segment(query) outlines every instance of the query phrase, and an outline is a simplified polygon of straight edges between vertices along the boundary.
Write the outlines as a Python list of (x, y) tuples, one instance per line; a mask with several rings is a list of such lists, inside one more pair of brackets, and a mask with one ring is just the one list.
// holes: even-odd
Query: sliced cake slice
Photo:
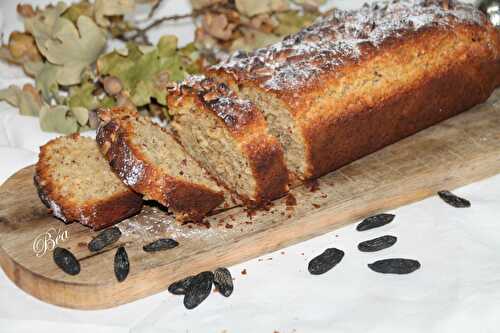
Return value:
[(112, 169), (124, 183), (143, 195), (145, 199), (154, 200), (165, 206), (174, 213), (178, 221), (200, 221), (212, 210), (224, 202), (224, 191), (185, 151), (182, 147), (167, 130), (154, 123), (148, 118), (140, 116), (122, 115), (118, 112), (101, 113), (101, 117), (110, 121), (101, 125), (97, 133), (97, 141), (101, 151), (107, 159)]
[(60, 137), (49, 142), (41, 147), (34, 180), (40, 197), (43, 203), (52, 210), (53, 215), (67, 223), (77, 221), (96, 230), (101, 229), (116, 223), (139, 212), (142, 206), (142, 197), (125, 186), (115, 174), (110, 169), (106, 159), (101, 154), (95, 140), (74, 134), (70, 136)]
[(192, 76), (169, 91), (168, 99), (169, 111), (173, 118), (171, 124), (177, 137), (190, 155), (195, 159), (224, 186), (238, 194), (249, 205), (260, 204), (282, 196), (288, 191), (288, 171), (284, 161), (283, 150), (277, 139), (268, 132), (267, 124), (262, 114), (251, 101), (240, 98), (224, 84), (203, 76)]

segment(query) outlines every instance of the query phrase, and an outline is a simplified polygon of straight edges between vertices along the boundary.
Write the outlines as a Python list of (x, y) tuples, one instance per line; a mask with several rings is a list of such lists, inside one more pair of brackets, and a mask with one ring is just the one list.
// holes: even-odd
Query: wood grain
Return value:
[[(23, 290), (44, 301), (66, 307), (84, 309), (106, 308), (129, 302), (166, 289), (170, 283), (186, 276), (221, 266), (229, 266), (286, 246), (308, 239), (372, 214), (413, 202), (435, 194), (437, 190), (454, 188), (500, 173), (500, 88), (486, 103), (456, 117), (432, 127), (353, 163), (320, 179), (318, 191), (311, 192), (311, 186), (302, 186), (291, 191), (297, 202), (297, 206), (286, 206), (286, 199), (279, 200), (267, 211), (260, 211), (250, 214), (241, 208), (235, 208), (209, 218), (210, 228), (189, 225), (179, 226), (160, 207), (146, 206), (142, 213), (118, 225), (124, 234), (119, 242), (97, 254), (90, 253), (86, 245), (95, 234), (79, 224), (66, 225), (50, 216), (38, 198), (32, 181), (33, 166), (20, 170), (0, 187), (0, 264), (10, 279)], [(66, 275), (55, 266), (52, 259), (51, 245), (44, 255), (35, 255), (34, 243), (38, 236), (46, 234), (51, 229), (53, 235), (67, 233), (67, 239), (60, 240), (58, 245), (70, 249), (81, 261), (81, 273), (77, 276)], [(117, 246), (126, 246), (131, 264), (131, 271), (126, 281), (118, 283), (113, 274), (113, 259)], [(180, 246), (168, 251), (153, 254), (144, 252), (142, 246), (159, 237), (171, 237), (179, 240)]]

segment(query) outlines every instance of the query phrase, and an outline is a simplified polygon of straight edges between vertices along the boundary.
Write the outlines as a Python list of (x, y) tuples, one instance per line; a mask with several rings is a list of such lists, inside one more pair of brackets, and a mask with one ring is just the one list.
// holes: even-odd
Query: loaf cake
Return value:
[(49, 142), (41, 147), (34, 180), (40, 197), (43, 203), (51, 209), (53, 215), (67, 223), (77, 221), (96, 230), (104, 228), (135, 214), (141, 210), (142, 204), (142, 198), (123, 184), (120, 180), (110, 169), (107, 162), (101, 154), (95, 140), (74, 134), (66, 137), (60, 137)]
[(154, 200), (165, 206), (174, 213), (177, 221), (191, 221), (198, 222), (209, 212), (223, 203), (224, 199), (223, 189), (191, 158), (187, 154), (181, 146), (167, 130), (154, 123), (150, 119), (138, 115), (122, 114), (115, 111), (101, 113), (101, 119), (109, 120), (98, 128), (97, 141), (102, 153), (107, 159), (112, 169), (124, 183), (143, 195), (146, 200)]
[(192, 76), (169, 91), (167, 99), (170, 113), (172, 117), (171, 125), (176, 135), (189, 154), (195, 159), (225, 187), (236, 192), (247, 205), (258, 205), (277, 198), (284, 195), (288, 189), (288, 172), (284, 161), (283, 150), (278, 140), (268, 132), (267, 124), (261, 112), (249, 100), (241, 99), (225, 84), (203, 76)]
[(286, 37), (283, 41), (250, 53), (238, 52), (225, 61), (208, 69), (207, 74), (226, 82), (242, 96), (251, 99), (264, 113), (271, 131), (280, 141), (285, 150), (285, 157), (289, 170), (302, 179), (319, 177), (354, 160), (485, 101), (495, 88), (500, 85), (500, 30), (493, 27), (483, 13), (472, 6), (455, 1), (419, 0), (398, 0), (364, 5), (360, 10), (346, 11), (338, 10), (298, 33)]

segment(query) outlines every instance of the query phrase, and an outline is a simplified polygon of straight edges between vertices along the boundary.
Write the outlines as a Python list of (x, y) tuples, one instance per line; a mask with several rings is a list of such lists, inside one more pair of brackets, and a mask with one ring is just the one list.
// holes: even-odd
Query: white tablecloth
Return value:
[[(195, 310), (187, 311), (182, 305), (182, 298), (164, 292), (130, 304), (104, 311), (80, 311), (64, 309), (41, 302), (21, 291), (0, 272), (0, 333), (41, 332), (267, 332), (441, 332), (500, 332), (500, 175), (457, 190), (456, 193), (469, 199), (473, 203), (470, 209), (454, 209), (435, 197), (393, 211), (396, 215), (395, 222), (381, 228), (361, 233), (356, 231), (352, 225), (230, 268), (235, 280), (235, 293), (228, 299), (214, 293)], [(37, 119), (19, 116), (14, 109), (0, 102), (0, 183), (20, 168), (35, 162), (39, 146), (55, 135), (40, 132)], [(421, 270), (406, 276), (388, 276), (371, 272), (366, 265), (376, 260), (390, 257), (405, 257), (417, 259), (423, 264)], [(338, 247), (346, 252), (344, 259), (335, 269), (321, 276), (312, 276), (307, 271), (307, 262), (328, 247)], [(362, 253), (357, 250), (357, 242), (385, 234), (397, 235), (398, 241), (395, 246), (377, 253)], [(0, 4), (2, 28), (5, 33), (19, 28), (19, 20), (13, 15), (16, 2), (3, 0)], [(27, 80), (20, 70), (0, 64), (0, 88)], [(189, 7), (185, 1), (165, 1), (160, 13), (186, 12)], [(178, 26), (166, 26), (162, 32), (180, 33), (182, 42), (187, 42), (193, 28), (188, 23)], [(359, 5), (359, 1), (332, 1), (342, 7)], [(247, 271), (246, 275), (240, 274), (243, 269)]]

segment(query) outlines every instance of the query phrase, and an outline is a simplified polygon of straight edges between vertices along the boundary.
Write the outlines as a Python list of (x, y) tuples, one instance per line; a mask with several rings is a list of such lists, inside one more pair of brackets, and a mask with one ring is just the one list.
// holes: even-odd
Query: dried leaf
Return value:
[(89, 119), (89, 110), (83, 107), (73, 107), (75, 108), (71, 108), (71, 113), (73, 114), (77, 121), (79, 125), (83, 126), (87, 124)]
[(233, 41), (233, 42), (230, 48), (231, 51), (241, 50), (246, 51), (251, 51), (255, 49), (267, 46), (280, 40), (281, 38), (273, 34), (265, 33), (258, 30), (253, 29), (241, 28), (243, 36)]
[(95, 62), (105, 47), (106, 41), (106, 36), (91, 19), (85, 16), (81, 16), (77, 22), (78, 31), (67, 19), (60, 19), (60, 29), (56, 31), (55, 36), (60, 40), (58, 41), (52, 39), (46, 42), (46, 52), (42, 52), (50, 62), (61, 66), (58, 72), (57, 79), (60, 84), (65, 85), (78, 84), (81, 79), (81, 75), (85, 68)]
[(323, 5), (326, 1), (327, 0), (292, 0), (294, 3), (305, 8), (305, 9), (312, 10), (317, 10), (319, 6)]
[(220, 47), (220, 44), (218, 40), (213, 37), (201, 27), (198, 27), (195, 31), (195, 45), (201, 50), (212, 50)]
[(25, 62), (27, 63), (23, 64), (23, 68), (26, 73), (27, 74), (33, 77), (35, 77), (38, 72), (43, 68), (45, 63), (41, 61), (39, 62)]
[(0, 45), (0, 59), (13, 64), (21, 65), (26, 73), (26, 74), (33, 76), (35, 75), (29, 71), (30, 64), (34, 64), (41, 63), (42, 58), (36, 47), (33, 37), (28, 34), (16, 32), (13, 32), (10, 36), (8, 45)]
[(261, 0), (257, 1), (253, 0), (235, 0), (236, 7), (241, 14), (251, 17), (252, 16), (265, 13), (284, 11), (289, 8), (289, 4), (287, 0)]
[(59, 2), (56, 6), (48, 7), (45, 10), (37, 12), (35, 16), (25, 19), (24, 22), (25, 30), (33, 35), (33, 36), (40, 51), (45, 44), (45, 43), (52, 38), (56, 24), (60, 16), (67, 9), (67, 5), (63, 2)]
[(193, 9), (198, 10), (203, 9), (203, 8), (217, 4), (223, 4), (227, 3), (227, 0), (191, 0), (191, 4), (193, 8)]
[(66, 10), (62, 16), (67, 19), (71, 21), (72, 23), (76, 23), (79, 17), (83, 15), (85, 16), (92, 17), (93, 15), (94, 10), (94, 6), (87, 1), (85, 0), (84, 0), (77, 3), (73, 4)]
[(160, 0), (135, 0), (135, 3), (138, 4), (145, 4), (153, 6), (157, 4)]
[(204, 15), (202, 19), (202, 27), (211, 35), (222, 40), (226, 41), (232, 38), (233, 31), (236, 27), (236, 24), (232, 23), (229, 23), (227, 17), (222, 14), (215, 15), (217, 14), (207, 13), (209, 14)]
[(120, 55), (125, 57), (128, 56), (128, 48), (121, 48), (113, 50)]
[(251, 18), (242, 17), (241, 23), (254, 29), (258, 29), (263, 32), (271, 33), (274, 29), (279, 23), (275, 17), (275, 15), (261, 14), (263, 15), (257, 15)]
[(16, 8), (17, 13), (21, 16), (21, 17), (26, 18), (32, 17), (36, 15), (36, 13), (31, 4), (18, 4)]
[(93, 90), (94, 92), (95, 87), (93, 83), (89, 81), (85, 81), (83, 84), (71, 87), (69, 91), (69, 98), (68, 103), (69, 107), (73, 110), (73, 109), (78, 107), (82, 107), (88, 110), (93, 110), (97, 108), (99, 104), (97, 97), (93, 95)]
[(136, 45), (132, 43), (128, 44), (128, 55), (124, 57), (119, 54), (115, 51), (100, 57), (97, 62), (98, 71), (101, 76), (106, 75), (111, 75), (117, 77), (123, 85), (124, 90), (128, 93), (132, 102), (137, 106), (142, 106), (150, 103), (151, 98), (155, 98), (159, 104), (166, 105), (166, 87), (169, 82), (181, 80), (185, 77), (186, 73), (182, 67), (181, 57), (177, 49), (177, 40), (175, 36), (163, 36), (154, 50), (146, 53), (141, 52), (140, 48)]
[(57, 78), (57, 82), (62, 85), (67, 85), (78, 84), (81, 80), (81, 75), (85, 68), (96, 61), (97, 58), (104, 49), (106, 42), (106, 35), (88, 16), (80, 16), (77, 21), (77, 27), (71, 21), (59, 16), (66, 8), (64, 4), (59, 3), (56, 7), (49, 8), (32, 18), (25, 20), (25, 27), (34, 37), (39, 50), (47, 59), (51, 64), (58, 65)]
[(178, 51), (181, 57), (182, 65), (186, 72), (190, 74), (199, 74), (202, 70), (202, 63), (201, 65), (202, 58), (196, 44), (192, 42), (181, 48)]
[(29, 61), (40, 61), (42, 58), (35, 45), (35, 39), (29, 34), (15, 31), (10, 34), (9, 38), (9, 42), (8, 46), (10, 53), (15, 60), (21, 63)]
[(110, 26), (110, 22), (106, 16), (119, 16), (128, 14), (134, 11), (135, 7), (135, 0), (96, 0), (95, 5), (95, 13), (94, 13), (97, 24), (102, 27), (106, 27)]
[(0, 48), (0, 59), (7, 62), (16, 64), (18, 63), (12, 56), (8, 47), (8, 45), (1, 45)]
[(154, 46), (150, 45), (138, 45), (138, 49), (142, 52), (141, 53), (145, 54), (153, 51), (156, 49)]
[(57, 77), (58, 67), (47, 62), (42, 64), (42, 65), (36, 73), (35, 78), (36, 88), (41, 92), (43, 97), (46, 102), (50, 102), (53, 97), (58, 94), (59, 88), (57, 81)]
[(100, 107), (103, 108), (109, 108), (114, 107), (117, 105), (116, 100), (112, 97), (106, 95), (104, 98), (99, 101)]
[(52, 107), (46, 104), (44, 104), (40, 110), (40, 125), (42, 130), (48, 132), (55, 132), (65, 134), (69, 134), (77, 132), (79, 127), (77, 120), (70, 111), (68, 107), (63, 105), (59, 105)]
[(284, 13), (277, 13), (275, 16), (278, 21), (278, 25), (276, 27), (273, 31), (276, 34), (280, 36), (284, 36), (298, 32), (300, 30), (306, 26), (311, 25), (316, 19), (320, 15), (319, 12), (306, 12), (300, 13), (297, 11), (292, 11)]
[(5, 101), (19, 109), (21, 115), (32, 116), (38, 116), (41, 105), (41, 99), (34, 88), (30, 85), (25, 85), (22, 90), (16, 86), (12, 85), (7, 88), (0, 90), (0, 101)]

